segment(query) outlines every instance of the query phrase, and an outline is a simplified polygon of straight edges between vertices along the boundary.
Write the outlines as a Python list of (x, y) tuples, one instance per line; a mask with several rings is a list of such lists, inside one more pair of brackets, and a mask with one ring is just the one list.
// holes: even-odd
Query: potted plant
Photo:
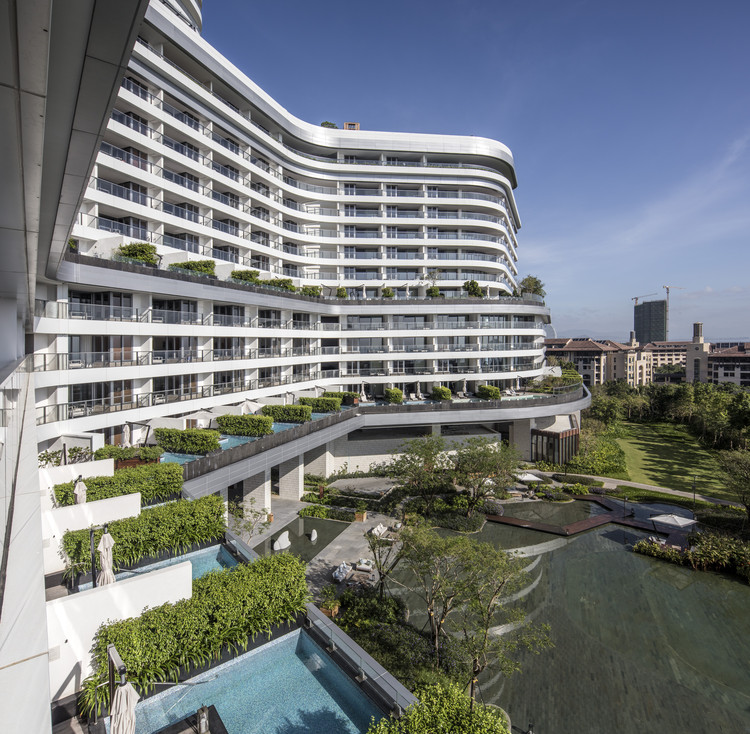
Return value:
[(356, 503), (355, 508), (355, 521), (360, 522), (365, 522), (367, 519), (367, 504), (362, 499)]
[(337, 596), (337, 590), (336, 586), (332, 584), (328, 584), (321, 589), (321, 600), (320, 609), (324, 615), (333, 618), (337, 616), (340, 606), (340, 602)]

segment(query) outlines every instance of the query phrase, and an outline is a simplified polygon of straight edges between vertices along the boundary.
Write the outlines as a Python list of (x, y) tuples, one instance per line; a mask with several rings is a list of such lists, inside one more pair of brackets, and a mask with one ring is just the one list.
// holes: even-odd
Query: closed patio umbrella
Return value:
[(122, 445), (127, 448), (131, 446), (131, 429), (129, 424), (124, 424), (122, 432)]
[(86, 496), (87, 488), (80, 475), (75, 484), (74, 487), (75, 504), (82, 504), (86, 502)]
[(111, 709), (110, 734), (134, 734), (136, 722), (135, 717), (135, 706), (139, 699), (139, 695), (132, 685), (128, 682), (121, 686), (117, 686), (113, 698)]
[(100, 555), (100, 565), (101, 569), (97, 575), (97, 585), (101, 586), (104, 585), (114, 583), (116, 579), (113, 570), (113, 558), (112, 549), (114, 545), (114, 541), (111, 535), (106, 531), (101, 538), (97, 548)]

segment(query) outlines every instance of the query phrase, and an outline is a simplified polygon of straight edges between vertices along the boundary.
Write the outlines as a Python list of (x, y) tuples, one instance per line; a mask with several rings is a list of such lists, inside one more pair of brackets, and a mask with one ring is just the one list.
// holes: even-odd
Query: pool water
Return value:
[[(289, 538), (292, 545), (285, 551), (298, 555), (306, 562), (310, 561), (317, 555), (335, 538), (348, 527), (348, 523), (320, 518), (304, 517), (298, 517), (270, 537), (252, 549), (261, 556), (272, 555), (272, 543), (285, 531), (289, 531)], [(317, 538), (315, 544), (309, 539), (313, 529), (317, 530)]]
[(214, 705), (230, 734), (365, 734), (373, 717), (379, 721), (384, 715), (336, 665), (318, 645), (304, 632), (297, 630), (191, 679), (195, 685), (177, 685), (139, 703), (136, 708), (136, 734), (151, 734), (194, 713), (203, 705)]
[(577, 500), (570, 502), (559, 503), (540, 500), (533, 500), (526, 502), (511, 502), (503, 504), (504, 516), (530, 521), (544, 523), (562, 527), (587, 518), (607, 513), (607, 509), (593, 501)]
[[(212, 571), (230, 568), (237, 565), (237, 560), (221, 545), (215, 545), (204, 549), (162, 560), (156, 563), (134, 569), (118, 571), (115, 575), (117, 581), (135, 577), (156, 570), (181, 563), (185, 561), (190, 561), (192, 565), (192, 579), (194, 580)], [(92, 582), (79, 585), (78, 590), (83, 591), (92, 588)]]

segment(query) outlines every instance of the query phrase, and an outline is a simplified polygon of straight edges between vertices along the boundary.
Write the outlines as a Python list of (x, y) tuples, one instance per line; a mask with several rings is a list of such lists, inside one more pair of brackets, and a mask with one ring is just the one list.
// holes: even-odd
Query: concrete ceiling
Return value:
[(0, 0), (0, 160), (2, 164), (0, 187), (0, 299), (16, 299), (21, 319), (29, 326), (29, 317), (33, 312), (34, 284), (38, 277), (54, 278), (113, 104), (149, 0)]

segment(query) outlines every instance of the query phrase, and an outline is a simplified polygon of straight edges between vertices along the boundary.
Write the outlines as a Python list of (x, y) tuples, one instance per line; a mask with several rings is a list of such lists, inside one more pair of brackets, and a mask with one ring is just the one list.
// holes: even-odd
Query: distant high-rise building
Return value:
[(634, 306), (634, 328), (637, 341), (642, 344), (667, 340), (667, 300), (655, 300), (639, 303)]

